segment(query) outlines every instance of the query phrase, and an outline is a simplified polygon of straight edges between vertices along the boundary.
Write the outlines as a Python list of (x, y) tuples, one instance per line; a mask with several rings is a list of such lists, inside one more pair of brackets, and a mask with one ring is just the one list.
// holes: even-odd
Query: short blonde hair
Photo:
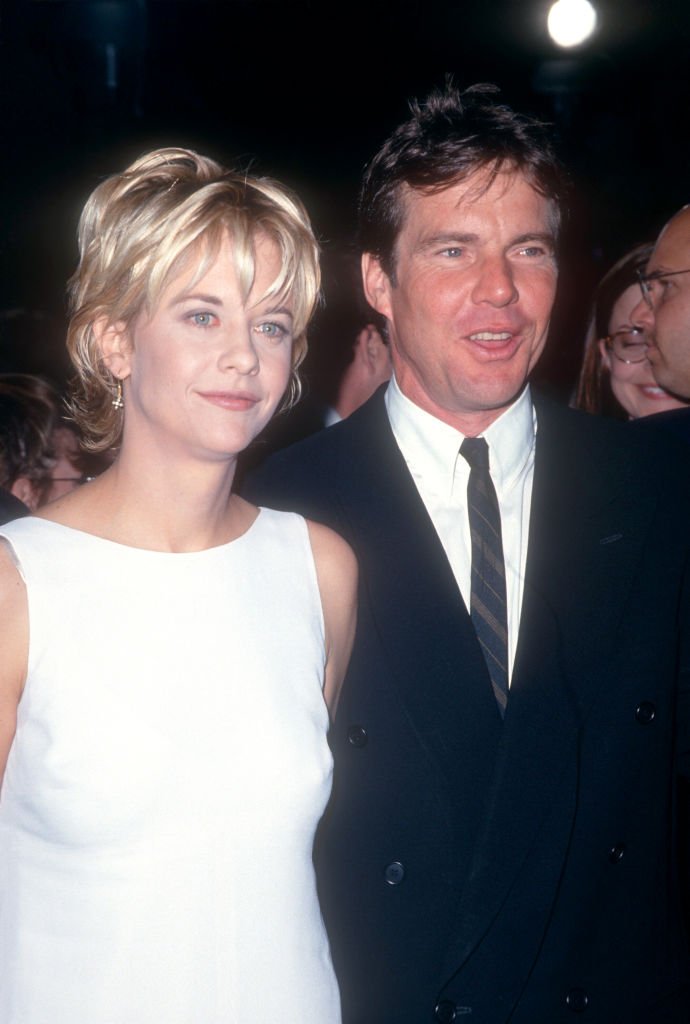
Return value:
[(67, 337), (68, 352), (76, 370), (70, 406), (72, 415), (85, 434), (85, 447), (98, 452), (118, 443), (122, 428), (122, 412), (112, 403), (118, 384), (104, 363), (93, 327), (99, 320), (130, 325), (143, 309), (152, 312), (168, 282), (198, 258), (197, 279), (201, 278), (213, 262), (226, 233), (232, 237), (236, 271), (245, 298), (249, 295), (255, 275), (254, 240), (260, 232), (275, 241), (281, 254), (281, 270), (264, 297), (289, 297), (293, 304), (294, 327), (293, 368), (288, 403), (299, 397), (299, 382), (295, 372), (306, 353), (306, 329), (318, 297), (320, 281), (317, 243), (305, 209), (297, 197), (281, 184), (268, 178), (256, 178), (229, 171), (213, 160), (186, 149), (165, 148), (144, 155), (124, 171), (105, 180), (92, 192), (81, 215), (78, 234), (80, 262), (68, 285), (70, 318)]

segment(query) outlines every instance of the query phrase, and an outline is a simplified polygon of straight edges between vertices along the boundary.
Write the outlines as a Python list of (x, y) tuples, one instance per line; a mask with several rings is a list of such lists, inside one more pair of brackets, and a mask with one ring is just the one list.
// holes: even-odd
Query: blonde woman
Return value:
[(338, 1022), (339, 1000), (316, 896), (311, 857), (314, 830), (328, 798), (332, 765), (325, 737), (352, 642), (356, 567), (349, 547), (332, 532), (294, 516), (255, 508), (231, 493), (237, 456), (264, 426), (294, 382), (319, 284), (317, 246), (302, 205), (278, 183), (236, 175), (192, 151), (170, 149), (153, 152), (100, 185), (88, 200), (79, 225), (80, 263), (72, 282), (68, 346), (79, 380), (74, 413), (95, 451), (119, 444), (117, 460), (99, 479), (0, 531), (0, 769), (5, 768), (0, 803), (0, 1015), (3, 1024), (245, 1024), (251, 1021)]

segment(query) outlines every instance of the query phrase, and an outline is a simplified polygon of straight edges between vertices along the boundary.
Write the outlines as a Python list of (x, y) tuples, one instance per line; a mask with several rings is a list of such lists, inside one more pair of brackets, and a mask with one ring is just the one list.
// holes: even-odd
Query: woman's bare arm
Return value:
[(0, 784), (3, 777), (9, 751), (15, 734), (17, 709), (25, 680), (28, 654), (28, 612), (25, 586), (5, 544), (0, 541)]
[(325, 623), (327, 662), (324, 686), (324, 696), (333, 719), (341, 687), (350, 657), (355, 630), (358, 569), (356, 558), (349, 545), (335, 532), (319, 524), (308, 522), (309, 534), (316, 567)]

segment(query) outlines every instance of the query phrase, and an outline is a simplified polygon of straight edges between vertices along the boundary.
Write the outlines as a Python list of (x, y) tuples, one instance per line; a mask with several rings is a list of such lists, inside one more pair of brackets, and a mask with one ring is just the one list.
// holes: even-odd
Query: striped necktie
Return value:
[(500, 513), (497, 497), (489, 469), (489, 448), (484, 438), (465, 438), (459, 451), (471, 466), (467, 494), (472, 556), (471, 573), (471, 619), (482, 649), (501, 716), (505, 715), (508, 693), (508, 659), (506, 585)]

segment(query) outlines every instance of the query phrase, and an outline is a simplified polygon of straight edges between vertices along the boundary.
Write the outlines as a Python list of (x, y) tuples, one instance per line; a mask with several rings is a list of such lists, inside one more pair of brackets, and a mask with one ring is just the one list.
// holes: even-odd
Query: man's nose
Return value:
[(641, 294), (639, 301), (633, 308), (630, 314), (630, 320), (631, 324), (646, 329), (650, 334), (654, 326), (654, 314), (652, 309)]
[(478, 277), (473, 292), (473, 298), (476, 303), (487, 303), (499, 307), (507, 305), (515, 301), (518, 295), (510, 262), (502, 254), (494, 257), (488, 257), (484, 259), (478, 269)]

